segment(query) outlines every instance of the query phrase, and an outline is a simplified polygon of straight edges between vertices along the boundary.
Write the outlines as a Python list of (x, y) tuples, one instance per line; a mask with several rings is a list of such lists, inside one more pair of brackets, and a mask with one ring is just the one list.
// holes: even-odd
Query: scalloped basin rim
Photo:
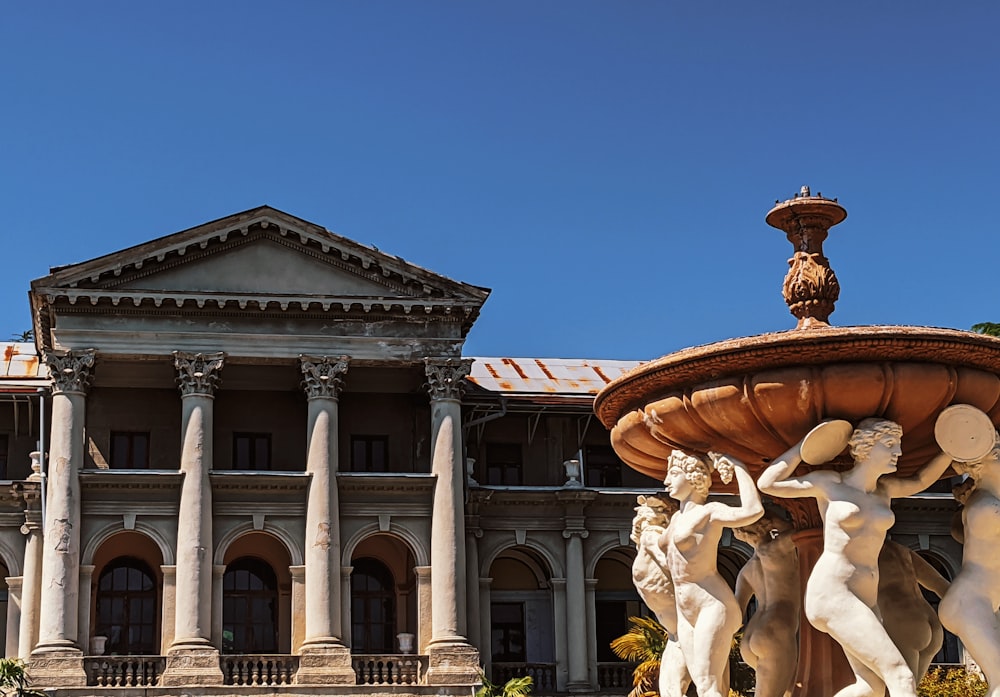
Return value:
[(687, 348), (641, 365), (609, 383), (595, 398), (594, 411), (604, 425), (610, 430), (623, 415), (660, 396), (705, 382), (769, 369), (834, 363), (911, 361), (970, 367), (1000, 374), (1000, 338), (955, 329), (896, 325), (820, 327), (791, 330), (738, 338)]

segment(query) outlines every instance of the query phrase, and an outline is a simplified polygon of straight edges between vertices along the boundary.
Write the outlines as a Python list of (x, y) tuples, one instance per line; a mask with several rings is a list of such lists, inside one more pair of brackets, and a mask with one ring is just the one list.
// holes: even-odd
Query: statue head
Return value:
[(851, 455), (856, 462), (866, 460), (877, 442), (887, 443), (900, 440), (902, 436), (902, 426), (890, 420), (877, 418), (867, 418), (860, 421), (848, 442)]
[(775, 539), (793, 528), (792, 524), (787, 518), (783, 510), (771, 504), (764, 504), (765, 511), (763, 516), (753, 523), (740, 528), (733, 528), (732, 533), (739, 540), (756, 548), (760, 545)]
[(680, 471), (696, 492), (701, 495), (707, 495), (711, 485), (711, 475), (712, 467), (709, 462), (698, 457), (675, 449), (671, 453), (667, 461), (668, 478), (673, 471)]
[(633, 528), (631, 536), (632, 541), (638, 544), (640, 536), (645, 529), (650, 526), (665, 528), (672, 513), (677, 510), (676, 504), (668, 499), (654, 495), (645, 496), (641, 495), (637, 497), (637, 504), (633, 521)]

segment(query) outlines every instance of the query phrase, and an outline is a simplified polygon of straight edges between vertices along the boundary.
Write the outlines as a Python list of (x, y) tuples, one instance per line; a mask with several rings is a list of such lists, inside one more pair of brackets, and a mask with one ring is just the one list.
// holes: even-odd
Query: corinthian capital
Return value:
[(346, 356), (337, 357), (300, 355), (300, 366), (304, 377), (302, 384), (307, 398), (328, 398), (337, 399), (343, 386), (342, 376), (348, 371), (350, 357)]
[(425, 370), (428, 380), (426, 385), (432, 401), (446, 399), (456, 400), (460, 399), (463, 386), (462, 379), (469, 374), (472, 364), (472, 359), (445, 358), (424, 358)]
[(212, 396), (220, 381), (220, 372), (224, 364), (226, 353), (220, 352), (211, 354), (191, 353), (177, 351), (173, 352), (175, 367), (178, 373), (177, 380), (182, 395), (197, 394), (201, 395)]
[(72, 350), (60, 355), (46, 353), (43, 358), (53, 379), (53, 392), (58, 393), (76, 393), (85, 394), (92, 378), (92, 369), (94, 365), (96, 352), (94, 349)]

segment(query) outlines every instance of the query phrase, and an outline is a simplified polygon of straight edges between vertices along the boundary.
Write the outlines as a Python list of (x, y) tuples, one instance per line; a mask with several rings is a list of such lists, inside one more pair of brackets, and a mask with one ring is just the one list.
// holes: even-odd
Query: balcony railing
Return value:
[(352, 657), (352, 664), (357, 677), (357, 685), (416, 685), (421, 684), (427, 669), (427, 656), (402, 654), (374, 655), (356, 654)]
[(291, 655), (230, 655), (222, 655), (220, 659), (223, 676), (224, 684), (242, 686), (269, 686), (292, 685), (299, 665), (299, 657)]
[(503, 685), (513, 677), (531, 676), (533, 680), (533, 692), (550, 692), (556, 690), (556, 663), (551, 663), (492, 662), (492, 683)]
[(603, 689), (618, 688), (632, 688), (632, 674), (638, 663), (616, 662), (597, 662), (598, 686)]
[(105, 687), (150, 687), (158, 685), (160, 676), (165, 668), (166, 659), (162, 656), (97, 656), (85, 658), (84, 663), (88, 686)]

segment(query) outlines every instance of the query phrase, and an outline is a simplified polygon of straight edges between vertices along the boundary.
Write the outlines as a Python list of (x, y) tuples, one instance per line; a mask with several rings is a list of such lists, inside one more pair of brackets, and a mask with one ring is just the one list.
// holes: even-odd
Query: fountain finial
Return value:
[(843, 221), (847, 215), (846, 210), (834, 199), (827, 199), (820, 194), (812, 195), (809, 186), (802, 186), (798, 194), (787, 200), (778, 203), (767, 213), (766, 222), (773, 227), (783, 230), (795, 249), (789, 263), (790, 267), (783, 284), (783, 294), (791, 312), (798, 320), (797, 329), (829, 326), (828, 319), (839, 296), (840, 288), (839, 283), (822, 250), (822, 243), (826, 238), (830, 227)]

